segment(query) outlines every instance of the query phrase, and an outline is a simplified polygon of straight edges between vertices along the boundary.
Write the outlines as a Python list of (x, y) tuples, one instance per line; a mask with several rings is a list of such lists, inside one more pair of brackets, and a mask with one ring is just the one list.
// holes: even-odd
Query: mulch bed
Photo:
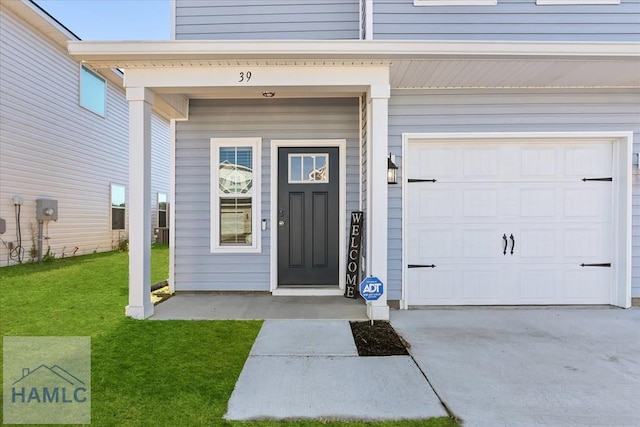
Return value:
[(372, 326), (369, 320), (361, 322), (350, 322), (352, 332), (359, 356), (382, 356), (405, 355), (409, 355), (404, 341), (399, 337), (389, 322), (381, 321), (375, 321)]

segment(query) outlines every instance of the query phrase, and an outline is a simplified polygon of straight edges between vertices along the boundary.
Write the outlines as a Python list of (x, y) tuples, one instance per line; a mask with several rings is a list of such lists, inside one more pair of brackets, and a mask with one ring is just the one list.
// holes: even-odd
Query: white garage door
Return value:
[(508, 143), (441, 143), (413, 141), (409, 143), (405, 164), (409, 181), (406, 194), (407, 301), (409, 305), (577, 304), (607, 304), (611, 302), (612, 279), (612, 144), (608, 142), (547, 142), (523, 141)]

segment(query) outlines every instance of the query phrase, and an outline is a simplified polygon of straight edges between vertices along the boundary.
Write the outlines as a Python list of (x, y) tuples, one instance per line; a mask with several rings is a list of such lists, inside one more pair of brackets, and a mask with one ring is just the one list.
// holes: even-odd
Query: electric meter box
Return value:
[(36, 210), (36, 219), (39, 221), (58, 221), (58, 201), (49, 199), (37, 199), (36, 202), (37, 205)]

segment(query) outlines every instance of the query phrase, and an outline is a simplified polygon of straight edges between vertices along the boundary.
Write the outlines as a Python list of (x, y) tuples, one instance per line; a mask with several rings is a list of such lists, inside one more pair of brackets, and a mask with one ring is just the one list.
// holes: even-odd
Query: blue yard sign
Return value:
[(367, 301), (373, 301), (378, 300), (383, 293), (384, 289), (383, 284), (376, 276), (371, 276), (364, 279), (360, 284), (359, 290), (362, 297)]

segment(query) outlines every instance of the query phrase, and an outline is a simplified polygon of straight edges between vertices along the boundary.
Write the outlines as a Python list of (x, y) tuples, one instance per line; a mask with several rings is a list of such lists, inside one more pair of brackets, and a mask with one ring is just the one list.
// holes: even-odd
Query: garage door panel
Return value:
[(567, 304), (607, 304), (610, 300), (610, 286), (607, 285), (611, 282), (611, 269), (599, 267), (574, 267), (574, 268), (563, 271), (561, 289), (562, 300)]
[(603, 262), (610, 259), (610, 245), (609, 245), (606, 231), (599, 227), (583, 226), (585, 227), (577, 227), (563, 231), (563, 256), (565, 260), (574, 259), (581, 262), (589, 262), (596, 261)]
[(455, 212), (455, 194), (448, 189), (431, 189), (424, 188), (416, 190), (416, 195), (412, 200), (409, 207), (412, 219), (417, 218), (421, 219), (436, 218), (450, 218), (454, 216)]
[(518, 285), (519, 298), (525, 304), (542, 304), (551, 303), (558, 300), (556, 278), (558, 273), (552, 268), (547, 268), (543, 269), (539, 268), (532, 269), (526, 268), (520, 268), (518, 274)]
[(457, 161), (460, 153), (445, 147), (441, 148), (436, 148), (432, 150), (425, 147), (419, 150), (409, 158), (409, 166), (412, 170), (416, 170), (427, 176), (451, 177), (455, 175), (458, 165)]
[(462, 272), (462, 278), (460, 298), (473, 301), (480, 304), (491, 304), (498, 297), (504, 297), (505, 293), (509, 292), (504, 270), (496, 268), (489, 270), (485, 267), (481, 269), (476, 269)]
[(484, 259), (499, 259), (500, 256), (503, 256), (503, 240), (499, 231), (494, 228), (489, 229), (463, 229), (461, 233), (462, 254), (463, 260), (483, 258)]
[(556, 216), (556, 202), (555, 204), (557, 190), (549, 185), (548, 187), (526, 188), (520, 189), (517, 193), (519, 200), (518, 206), (519, 206), (518, 216), (526, 218), (548, 219)]
[(602, 177), (610, 177), (612, 173), (612, 158), (613, 152), (611, 143), (603, 143), (601, 144), (565, 144), (565, 153), (564, 172), (565, 176), (580, 178), (598, 175)]
[(500, 175), (500, 147), (483, 145), (466, 149), (461, 151), (462, 157), (463, 171), (462, 178), (474, 180), (490, 178), (497, 179)]
[(520, 175), (524, 178), (540, 177), (548, 179), (556, 176), (558, 172), (558, 148), (546, 144), (541, 146), (527, 146), (522, 149), (520, 155)]
[(499, 189), (495, 188), (472, 188), (463, 190), (462, 194), (463, 214), (463, 218), (498, 218), (499, 210), (498, 202), (499, 200)]
[[(406, 243), (408, 264), (437, 266), (433, 268), (407, 269), (407, 292), (409, 305), (419, 304), (454, 305), (516, 304), (607, 304), (611, 299), (612, 272), (608, 267), (580, 267), (581, 264), (606, 264), (612, 261), (612, 181), (582, 181), (582, 178), (604, 178), (612, 176), (612, 144), (557, 141), (559, 143), (527, 143), (488, 144), (456, 143), (434, 147), (425, 143), (415, 149), (410, 143), (408, 176), (414, 179), (416, 170), (422, 179), (436, 179), (436, 182), (414, 182), (407, 184)], [(503, 253), (507, 236), (507, 254)]]
[(559, 252), (558, 237), (558, 230), (555, 228), (549, 228), (545, 227), (535, 228), (532, 227), (525, 230), (519, 230), (515, 232), (514, 237), (515, 243), (512, 244), (518, 248), (514, 248), (514, 254), (520, 259), (524, 261), (528, 259), (538, 262), (540, 260), (546, 260), (547, 262), (556, 258)]
[(493, 260), (500, 263), (503, 259), (504, 242), (503, 237), (504, 233), (494, 226), (479, 227), (468, 224), (462, 227), (458, 226), (449, 226), (444, 224), (437, 226), (432, 226), (417, 225), (413, 227), (411, 236), (407, 238), (408, 264), (435, 264), (444, 260), (450, 262), (454, 260), (465, 262), (477, 262), (477, 259), (482, 259), (484, 263)]
[(562, 204), (565, 219), (580, 218), (589, 218), (595, 220), (610, 222), (611, 212), (611, 183), (607, 182), (599, 182), (597, 183), (586, 183), (582, 186), (578, 188), (574, 186), (563, 188), (563, 202)]
[(412, 237), (408, 240), (407, 245), (409, 253), (412, 254), (411, 259), (409, 263), (416, 264), (420, 264), (425, 260), (448, 259), (452, 259), (456, 257), (456, 251), (454, 245), (457, 240), (456, 235), (459, 231), (449, 228), (440, 228), (438, 229), (417, 229)]
[(419, 269), (411, 269), (408, 275), (411, 282), (417, 284), (411, 291), (416, 293), (411, 297), (416, 301), (434, 301), (430, 304), (438, 304), (437, 300), (442, 303), (453, 300), (457, 295), (455, 274), (454, 270), (440, 269), (436, 271), (433, 269), (421, 268)]

